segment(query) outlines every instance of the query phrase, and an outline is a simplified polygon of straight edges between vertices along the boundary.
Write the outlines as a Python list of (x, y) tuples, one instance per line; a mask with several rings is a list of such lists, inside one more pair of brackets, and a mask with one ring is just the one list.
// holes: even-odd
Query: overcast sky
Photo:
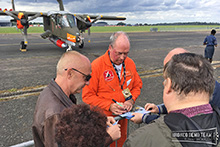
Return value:
[[(94, 14), (124, 16), (127, 18), (124, 22), (128, 24), (143, 23), (153, 24), (158, 23), (188, 22), (196, 22), (194, 21), (203, 22), (220, 22), (220, 0), (63, 0), (65, 10), (73, 13)], [(39, 11), (46, 12), (52, 10), (59, 10), (57, 0), (15, 0), (15, 9), (25, 11)], [(0, 0), (0, 8), (6, 8), (11, 9), (11, 0)], [(4, 19), (6, 18), (1, 16), (0, 19)], [(118, 23), (116, 21), (109, 23)]]

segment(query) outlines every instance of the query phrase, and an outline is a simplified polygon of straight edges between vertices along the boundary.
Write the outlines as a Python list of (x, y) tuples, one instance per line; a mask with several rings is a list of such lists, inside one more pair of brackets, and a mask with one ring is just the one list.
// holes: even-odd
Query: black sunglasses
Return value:
[[(75, 71), (76, 71), (85, 76), (85, 81), (89, 81), (91, 79), (91, 75), (89, 75), (91, 74), (87, 75), (74, 68), (70, 68)], [(67, 71), (67, 69), (63, 69), (66, 71)]]

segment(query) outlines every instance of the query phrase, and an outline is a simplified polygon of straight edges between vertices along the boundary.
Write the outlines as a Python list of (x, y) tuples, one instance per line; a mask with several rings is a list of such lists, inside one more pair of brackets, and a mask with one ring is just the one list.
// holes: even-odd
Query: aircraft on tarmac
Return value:
[(92, 24), (99, 20), (123, 20), (127, 19), (125, 17), (115, 16), (90, 15), (86, 14), (75, 14), (65, 11), (64, 12), (64, 8), (62, 0), (56, 0), (59, 4), (60, 11), (50, 11), (46, 13), (38, 12), (16, 11), (15, 12), (14, 0), (11, 0), (12, 4), (12, 9), (8, 10), (6, 9), (2, 10), (0, 7), (0, 15), (6, 15), (10, 16), (15, 19), (11, 20), (17, 22), (16, 26), (19, 30), (20, 29), (23, 35), (25, 41), (21, 41), (20, 46), (20, 50), (22, 51), (26, 51), (28, 42), (27, 37), (27, 30), (29, 27), (29, 22), (39, 17), (43, 17), (44, 30), (45, 32), (40, 36), (45, 39), (47, 38), (57, 46), (68, 50), (72, 50), (72, 47), (77, 46), (80, 48), (84, 48), (84, 39), (83, 34), (87, 28), (88, 30), (88, 34), (90, 37), (90, 28)]

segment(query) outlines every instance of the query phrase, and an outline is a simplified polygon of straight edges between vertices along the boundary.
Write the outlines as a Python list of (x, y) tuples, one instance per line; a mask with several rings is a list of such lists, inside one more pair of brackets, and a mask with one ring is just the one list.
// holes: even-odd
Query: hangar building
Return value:
[(10, 20), (0, 20), (0, 27), (3, 27), (8, 26), (8, 27), (13, 25), (11, 24)]

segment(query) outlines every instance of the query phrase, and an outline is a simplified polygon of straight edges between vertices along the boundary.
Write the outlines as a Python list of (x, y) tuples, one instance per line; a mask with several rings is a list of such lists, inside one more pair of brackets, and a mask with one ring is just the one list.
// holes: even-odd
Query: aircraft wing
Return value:
[(126, 20), (126, 18), (121, 16), (110, 16), (96, 15), (82, 14), (75, 14), (73, 15), (83, 18), (91, 17), (89, 18), (91, 19), (106, 20)]
[(92, 24), (99, 20), (123, 20), (127, 19), (125, 17), (117, 16), (110, 16), (96, 15), (80, 14), (73, 14), (77, 19), (77, 23), (78, 29), (84, 31), (92, 26)]
[[(107, 16), (99, 15), (101, 16), (100, 20), (126, 20), (126, 18), (121, 16)], [(87, 15), (92, 19), (95, 19), (100, 16), (98, 15)]]
[(47, 16), (47, 13), (38, 12), (34, 12), (20, 11), (10, 11), (0, 10), (0, 15), (5, 15), (12, 16), (8, 13), (10, 13), (16, 16), (20, 13), (24, 13), (24, 15), (29, 16), (35, 16), (37, 14), (41, 14), (41, 16)]

